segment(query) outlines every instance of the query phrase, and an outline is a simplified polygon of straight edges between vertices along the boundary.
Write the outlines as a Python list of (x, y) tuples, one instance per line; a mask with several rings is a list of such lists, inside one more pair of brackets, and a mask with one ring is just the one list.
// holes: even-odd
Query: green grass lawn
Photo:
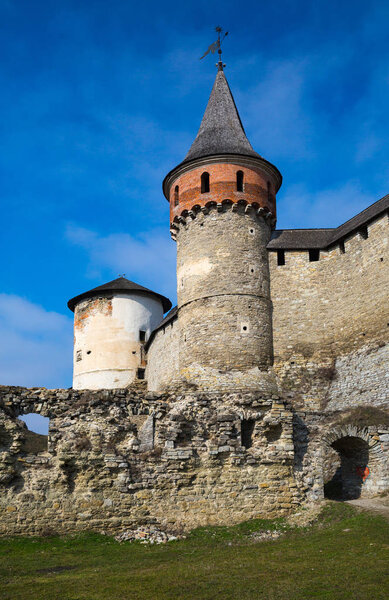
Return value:
[[(215, 599), (228, 600), (248, 599), (252, 600), (351, 599), (376, 600), (389, 598), (389, 524), (381, 517), (366, 513), (359, 513), (352, 507), (339, 503), (331, 503), (324, 510), (317, 523), (306, 529), (290, 529), (280, 521), (251, 521), (229, 528), (204, 528), (196, 530), (185, 539), (158, 546), (150, 546), (127, 542), (119, 544), (112, 538), (95, 534), (61, 537), (0, 539), (0, 599), (5, 600), (103, 600)], [(254, 542), (250, 536), (255, 531), (279, 528), (285, 526), (286, 534), (274, 541)]]

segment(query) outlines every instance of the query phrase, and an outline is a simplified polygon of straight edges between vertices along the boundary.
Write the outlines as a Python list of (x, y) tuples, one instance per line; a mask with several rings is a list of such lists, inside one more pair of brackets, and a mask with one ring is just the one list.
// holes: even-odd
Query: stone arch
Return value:
[(324, 436), (323, 471), (324, 494), (327, 498), (342, 500), (354, 499), (372, 494), (377, 493), (377, 483), (381, 478), (383, 456), (379, 437), (365, 428), (348, 425), (341, 427), (334, 427)]

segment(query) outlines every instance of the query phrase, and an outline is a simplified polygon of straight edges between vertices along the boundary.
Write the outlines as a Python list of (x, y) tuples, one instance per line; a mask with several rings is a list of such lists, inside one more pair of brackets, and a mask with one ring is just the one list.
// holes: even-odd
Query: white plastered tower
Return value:
[(125, 387), (137, 379), (143, 379), (146, 365), (144, 347), (153, 329), (161, 322), (163, 315), (171, 306), (170, 300), (125, 278), (121, 277), (115, 280), (72, 298), (67, 305), (74, 313), (73, 389), (109, 389)]

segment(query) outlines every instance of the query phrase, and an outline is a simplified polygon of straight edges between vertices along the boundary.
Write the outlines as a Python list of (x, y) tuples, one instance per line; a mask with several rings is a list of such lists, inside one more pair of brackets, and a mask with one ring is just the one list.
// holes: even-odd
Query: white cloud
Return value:
[(72, 320), (58, 313), (45, 310), (42, 306), (33, 303), (26, 299), (16, 295), (0, 294), (0, 385), (17, 385), (31, 387), (69, 387), (71, 383), (73, 328)]
[(311, 150), (311, 139), (313, 128), (312, 119), (309, 112), (304, 105), (304, 98), (308, 67), (306, 60), (302, 59), (268, 62), (264, 71), (259, 74), (258, 79), (260, 83), (255, 87), (250, 87), (237, 104), (245, 108), (244, 121), (247, 125), (247, 129), (253, 132), (251, 139), (254, 147), (261, 153), (266, 151), (266, 155), (299, 159), (305, 158)]
[(119, 273), (126, 273), (126, 277), (157, 292), (165, 294), (174, 301), (176, 290), (176, 269), (175, 262), (176, 250), (175, 243), (171, 240), (167, 231), (158, 229), (150, 231), (135, 237), (125, 233), (114, 233), (103, 237), (93, 231), (73, 225), (69, 225), (66, 231), (66, 238), (73, 244), (82, 248), (87, 252), (89, 260), (87, 275), (94, 278), (103, 276), (103, 272), (108, 269), (115, 279)]
[(363, 190), (358, 182), (352, 180), (341, 186), (314, 192), (309, 191), (304, 185), (289, 186), (288, 191), (277, 199), (277, 209), (279, 217), (277, 228), (317, 228), (336, 227), (357, 214), (378, 199)]

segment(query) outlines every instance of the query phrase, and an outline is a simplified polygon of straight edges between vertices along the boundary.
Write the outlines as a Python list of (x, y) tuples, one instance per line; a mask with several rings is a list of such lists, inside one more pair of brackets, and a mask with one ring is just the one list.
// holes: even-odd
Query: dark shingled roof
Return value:
[(259, 157), (252, 147), (246, 136), (234, 99), (223, 71), (219, 69), (214, 84), (198, 133), (190, 149), (183, 162), (211, 155), (226, 154), (238, 154)]
[(153, 296), (162, 302), (164, 312), (168, 311), (171, 308), (172, 304), (169, 299), (138, 284), (120, 276), (119, 278), (85, 292), (69, 300), (68, 304), (67, 304), (70, 310), (74, 311), (75, 306), (81, 301), (85, 299), (102, 296), (115, 294), (119, 292), (130, 293), (128, 292), (138, 293), (142, 295), (146, 295)]
[(267, 247), (270, 251), (279, 249), (290, 250), (323, 249), (340, 242), (349, 235), (356, 231), (383, 213), (389, 210), (389, 194), (388, 194), (343, 224), (336, 228), (328, 229), (295, 229), (275, 230)]
[(177, 317), (178, 310), (178, 306), (174, 306), (159, 324), (152, 332), (150, 336), (145, 345), (146, 350), (147, 350), (151, 343), (156, 333), (170, 322), (175, 318)]

